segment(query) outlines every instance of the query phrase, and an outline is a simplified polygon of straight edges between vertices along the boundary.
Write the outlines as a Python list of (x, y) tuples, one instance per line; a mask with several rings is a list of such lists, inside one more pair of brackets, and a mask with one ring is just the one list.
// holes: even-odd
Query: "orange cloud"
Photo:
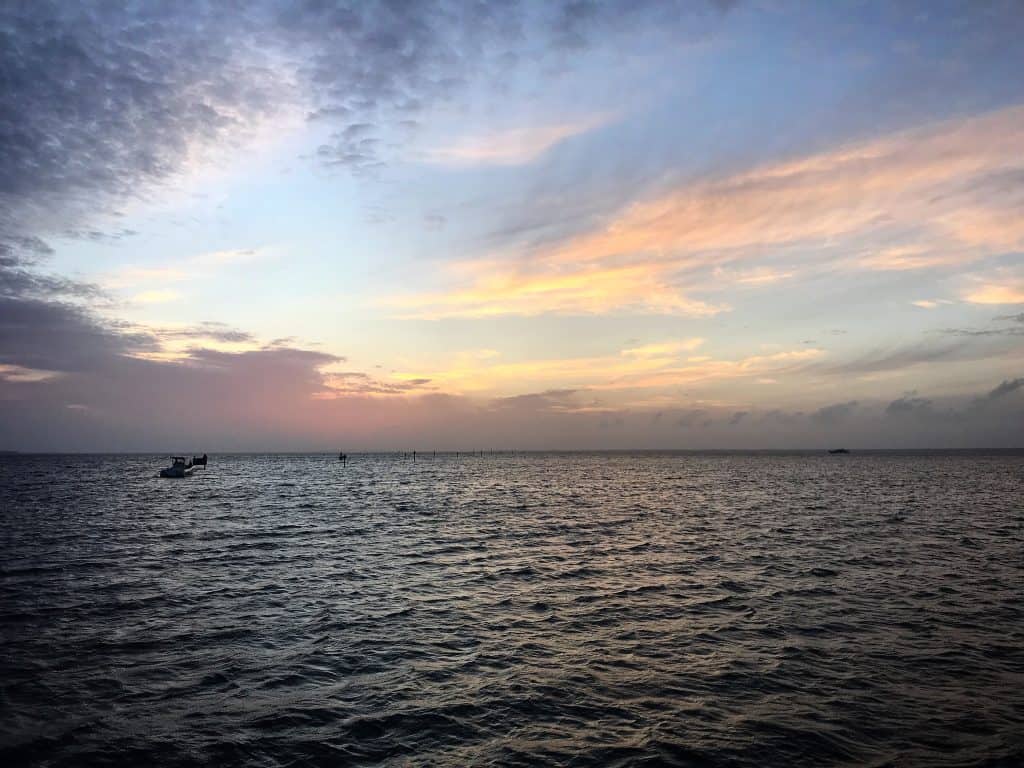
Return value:
[(471, 287), (444, 292), (393, 298), (383, 302), (405, 318), (482, 317), (512, 314), (530, 316), (548, 313), (575, 314), (595, 314), (627, 309), (639, 311), (704, 316), (714, 315), (726, 307), (686, 298), (669, 281), (664, 269), (659, 265), (639, 264), (577, 270), (546, 270), (535, 272), (518, 272), (492, 262), (493, 272), (477, 279)]
[(1024, 303), (1024, 284), (983, 284), (967, 293), (964, 298), (969, 302), (979, 304), (1015, 304)]
[(629, 356), (646, 358), (673, 357), (683, 351), (694, 351), (705, 343), (703, 338), (695, 337), (681, 341), (654, 343), (623, 350), (620, 354)]
[(603, 385), (596, 385), (595, 389), (625, 389), (663, 387), (713, 380), (736, 378), (748, 376), (762, 376), (767, 373), (779, 375), (792, 371), (823, 354), (823, 349), (808, 348), (765, 355), (752, 356), (735, 360), (707, 360), (694, 364), (666, 367), (657, 370), (623, 374)]
[(731, 177), (688, 185), (658, 199), (631, 205), (603, 229), (576, 239), (552, 254), (557, 261), (590, 262), (636, 254), (670, 259), (710, 252), (824, 241), (869, 231), (891, 223), (934, 229), (934, 233), (970, 245), (997, 248), (1019, 241), (1024, 229), (1014, 211), (1003, 206), (997, 193), (987, 196), (964, 187), (980, 176), (1024, 165), (1024, 108), (1016, 107), (969, 119), (946, 122), (845, 149), (831, 151), (790, 162), (771, 165)]
[[(1024, 223), (991, 178), (1024, 165), (1024, 107), (1014, 107), (975, 117), (949, 121), (786, 162), (771, 164), (732, 176), (688, 183), (658, 198), (635, 203), (614, 214), (604, 226), (565, 241), (488, 262), (487, 267), (456, 265), (450, 273), (461, 286), (435, 293), (402, 297), (388, 302), (414, 317), (469, 317), (555, 313), (603, 313), (633, 311), (705, 316), (727, 308), (693, 297), (693, 292), (770, 284), (795, 274), (757, 265), (741, 270), (723, 267), (797, 247), (816, 247), (831, 259), (845, 245), (848, 253), (839, 263), (847, 269), (901, 270), (967, 263), (1024, 243)], [(864, 241), (874, 239), (887, 244), (865, 253)], [(893, 245), (892, 239), (911, 240)]]
[(955, 249), (931, 247), (920, 244), (905, 246), (900, 246), (881, 249), (853, 260), (852, 265), (858, 268), (875, 271), (896, 271), (915, 270), (954, 264), (977, 257), (977, 253), (968, 253), (966, 249), (960, 248)]
[(624, 350), (617, 355), (532, 360), (504, 363), (461, 357), (456, 365), (447, 369), (405, 373), (402, 377), (428, 380), (443, 390), (457, 394), (488, 393), (501, 394), (526, 388), (535, 389), (554, 388), (608, 391), (666, 388), (695, 382), (746, 377), (785, 374), (824, 354), (822, 350), (809, 348), (747, 357), (734, 360), (720, 360), (710, 356), (691, 357), (684, 354), (703, 343), (700, 338), (649, 345)]

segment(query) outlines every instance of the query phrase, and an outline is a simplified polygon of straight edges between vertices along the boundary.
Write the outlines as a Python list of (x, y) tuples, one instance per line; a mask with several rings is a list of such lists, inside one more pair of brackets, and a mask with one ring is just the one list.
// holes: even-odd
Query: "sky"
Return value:
[(1018, 0), (806, 3), (783, 0), (500, 0), (67, 2), (13, 0), (0, 7), (0, 449), (42, 451), (154, 451), (1024, 447), (1024, 14)]

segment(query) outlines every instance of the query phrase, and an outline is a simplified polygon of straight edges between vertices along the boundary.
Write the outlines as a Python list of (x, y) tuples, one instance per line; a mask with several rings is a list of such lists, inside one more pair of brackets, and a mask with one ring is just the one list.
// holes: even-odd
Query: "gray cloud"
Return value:
[(399, 382), (385, 382), (370, 376), (362, 372), (342, 372), (330, 374), (329, 379), (330, 393), (337, 395), (369, 395), (373, 394), (396, 395), (427, 390), (431, 382), (430, 378), (419, 378), (406, 380)]
[(958, 331), (946, 329), (942, 335), (960, 337), (948, 340), (929, 338), (888, 349), (875, 350), (843, 363), (820, 363), (807, 366), (806, 370), (841, 376), (860, 375), (905, 369), (913, 366), (984, 359), (1004, 354), (1013, 342), (1008, 338), (1019, 334)]
[[(579, 50), (587, 47), (595, 37), (618, 33), (641, 21), (654, 20), (657, 27), (673, 30), (692, 39), (698, 39), (707, 34), (710, 25), (714, 23), (716, 13), (724, 13), (737, 4), (735, 0), (712, 0), (706, 3), (690, 3), (671, 0), (613, 0), (602, 2), (595, 0), (572, 0), (564, 3), (552, 4), (550, 26), (555, 44), (565, 50)], [(684, 19), (689, 22), (684, 28), (679, 24)]]
[(926, 417), (931, 416), (934, 412), (933, 401), (929, 399), (915, 396), (916, 393), (912, 392), (889, 403), (885, 410), (886, 414), (890, 416), (905, 416)]
[(510, 409), (535, 411), (564, 410), (571, 405), (572, 401), (578, 390), (572, 389), (552, 389), (546, 391), (493, 399), (489, 402), (492, 409)]
[(113, 231), (106, 232), (93, 229), (88, 230), (78, 229), (73, 229), (65, 231), (62, 236), (70, 239), (83, 240), (100, 243), (107, 242), (116, 242), (137, 235), (137, 231), (125, 228), (121, 228)]
[(995, 400), (1006, 396), (1013, 392), (1020, 390), (1024, 385), (1024, 378), (1016, 378), (1012, 380), (1005, 380), (984, 396), (986, 400)]
[(525, 27), (530, 26), (532, 56), (555, 55), (569, 37), (580, 41), (597, 31), (695, 29), (689, 36), (704, 34), (698, 21), (719, 4), (562, 0), (537, 6), (524, 2), (461, 2), (438, 0), (410, 3), (399, 0), (312, 2), (258, 0), (249, 3), (193, 1), (127, 3), (38, 1), (0, 5), (0, 168), (0, 232), (8, 239), (61, 230), (102, 238), (103, 233), (77, 223), (117, 200), (145, 193), (148, 186), (175, 173), (195, 147), (222, 145), (245, 134), (247, 127), (284, 110), (306, 105), (311, 119), (331, 121), (339, 127), (317, 154), (326, 164), (341, 164), (361, 174), (383, 162), (377, 143), (384, 132), (407, 130), (417, 114), (456, 97), (471, 80), (502, 75), (512, 48), (526, 45)]
[(760, 414), (760, 420), (767, 423), (774, 423), (786, 425), (790, 425), (799, 422), (805, 415), (803, 411), (791, 412), (785, 411), (781, 409), (774, 409)]
[(839, 403), (823, 407), (811, 414), (811, 419), (824, 425), (833, 426), (841, 424), (848, 420), (858, 405), (858, 401), (847, 401), (849, 402)]
[(7, 238), (80, 229), (78, 222), (117, 200), (141, 194), (144, 185), (177, 171), (192, 146), (224, 140), (236, 129), (277, 109), (279, 84), (273, 69), (260, 66), (245, 38), (245, 18), (239, 18), (240, 32), (230, 34), (230, 8), (204, 3), (116, 5), (103, 3), (40, 2), (6, 3), (0, 9), (0, 153), (0, 233)]
[(905, 368), (914, 365), (961, 358), (968, 349), (967, 343), (958, 343), (938, 345), (925, 343), (905, 346), (894, 350), (872, 352), (850, 362), (826, 367), (827, 373), (846, 375), (853, 374), (874, 373)]
[(0, 363), (47, 371), (65, 372), (98, 370), (110, 365), (117, 356), (130, 352), (153, 351), (158, 347), (156, 339), (150, 335), (128, 332), (116, 325), (104, 323), (80, 306), (62, 301), (0, 297)]
[(696, 426), (701, 426), (705, 428), (710, 427), (713, 423), (709, 416), (709, 412), (705, 409), (694, 409), (679, 414), (676, 419), (676, 425), (680, 427), (688, 428)]
[(159, 329), (152, 332), (160, 339), (207, 339), (221, 342), (234, 343), (253, 342), (254, 338), (251, 333), (231, 328), (223, 323), (212, 321), (205, 321), (197, 325), (185, 328), (165, 329)]
[(33, 269), (34, 265), (31, 261), (14, 256), (12, 257), (0, 257), (0, 296), (11, 299), (20, 298), (32, 299), (61, 298), (91, 299), (97, 301), (103, 299), (103, 293), (97, 286), (53, 275), (42, 274)]
[[(1005, 326), (994, 328), (950, 328), (942, 329), (940, 332), (946, 335), (973, 338), (984, 337), (1017, 336), (1024, 335), (1024, 328), (1015, 326)], [(997, 317), (996, 320), (1017, 320), (1017, 316), (1007, 316), (1005, 317)], [(1024, 318), (1023, 313), (1019, 318)], [(1024, 319), (1018, 321), (1024, 323)]]

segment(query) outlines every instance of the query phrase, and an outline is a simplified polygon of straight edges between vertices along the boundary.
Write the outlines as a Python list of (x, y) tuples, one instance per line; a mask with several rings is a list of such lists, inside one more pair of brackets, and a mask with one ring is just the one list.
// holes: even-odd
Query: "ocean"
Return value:
[(159, 479), (165, 456), (0, 456), (0, 763), (6, 766), (177, 765), (596, 766), (1024, 766), (1024, 452), (712, 453), (571, 453), (352, 455), (346, 467), (333, 455), (211, 455), (208, 468), (183, 479)]

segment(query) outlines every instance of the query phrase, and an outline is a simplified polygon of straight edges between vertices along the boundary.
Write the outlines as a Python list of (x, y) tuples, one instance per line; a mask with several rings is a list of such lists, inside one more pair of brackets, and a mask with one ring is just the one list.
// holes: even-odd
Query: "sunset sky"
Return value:
[(261, 0), (162, 3), (6, 2), (0, 5), (0, 450), (182, 451), (563, 448), (990, 447), (1024, 445), (1024, 5), (1019, 2), (638, 2), (354, 2)]

